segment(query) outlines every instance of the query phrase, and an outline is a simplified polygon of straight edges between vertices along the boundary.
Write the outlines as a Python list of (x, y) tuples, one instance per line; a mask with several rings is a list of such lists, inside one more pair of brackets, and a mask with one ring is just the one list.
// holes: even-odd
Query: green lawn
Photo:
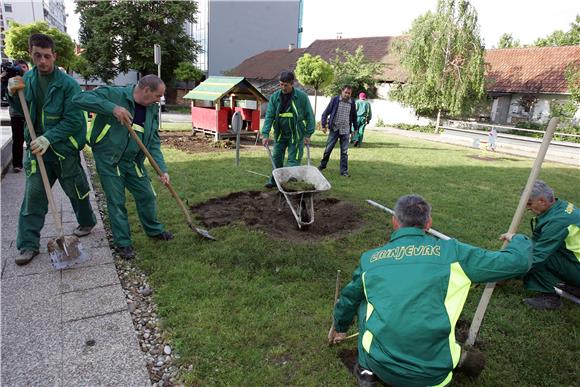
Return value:
[[(218, 242), (204, 241), (188, 229), (179, 210), (168, 192), (154, 179), (155, 188), (158, 194), (160, 218), (177, 237), (169, 243), (152, 242), (143, 234), (132, 202), (128, 204), (134, 241), (138, 253), (137, 266), (148, 274), (166, 331), (184, 363), (193, 365), (192, 371), (181, 375), (187, 385), (230, 386), (347, 386), (355, 383), (336, 354), (342, 349), (353, 349), (357, 343), (352, 340), (337, 347), (328, 347), (325, 340), (330, 325), (336, 270), (342, 269), (344, 286), (362, 252), (385, 243), (390, 229), (390, 216), (364, 203), (370, 198), (390, 207), (402, 194), (419, 193), (433, 203), (433, 228), (465, 242), (492, 249), (500, 248), (499, 234), (507, 230), (533, 160), (497, 154), (498, 161), (483, 161), (467, 157), (475, 155), (491, 156), (481, 151), (369, 132), (363, 148), (349, 150), (351, 179), (343, 178), (338, 175), (338, 144), (325, 175), (333, 185), (329, 195), (357, 204), (366, 223), (362, 229), (347, 236), (318, 243), (290, 244), (237, 224), (210, 230)], [(526, 293), (516, 282), (495, 291), (480, 333), (481, 347), (487, 358), (486, 369), (477, 382), (455, 377), (455, 385), (515, 386), (534, 385), (578, 385), (578, 362), (580, 314), (578, 307), (566, 301), (562, 310), (547, 312), (531, 311), (520, 302)], [(271, 170), (265, 151), (242, 152), (241, 167), (234, 167), (234, 150), (191, 155), (165, 147), (164, 152), (175, 189), (192, 204), (233, 192), (262, 189), (264, 178), (248, 173), (248, 169), (266, 174)], [(580, 204), (580, 169), (546, 162), (540, 176), (556, 189), (560, 197)], [(462, 318), (471, 320), (482, 289), (480, 285), (471, 290)], [(320, 160), (325, 139), (322, 134), (315, 134), (312, 153), (315, 163)], [(525, 216), (520, 230), (529, 234), (529, 215)]]

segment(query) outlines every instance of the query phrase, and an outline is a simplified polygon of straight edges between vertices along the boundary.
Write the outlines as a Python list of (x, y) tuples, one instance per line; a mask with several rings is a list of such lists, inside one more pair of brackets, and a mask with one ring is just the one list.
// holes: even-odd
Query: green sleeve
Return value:
[(314, 133), (315, 127), (315, 119), (310, 101), (307, 94), (305, 94), (305, 98), (304, 102), (303, 111), (305, 115), (306, 125), (305, 137), (309, 137)]
[(369, 123), (371, 121), (372, 117), (372, 110), (371, 106), (369, 102), (367, 102), (367, 112), (368, 110), (367, 119), (367, 123)]
[(568, 224), (553, 221), (548, 223), (543, 227), (539, 236), (534, 242), (532, 264), (537, 264), (542, 262), (549, 258), (564, 242), (568, 235)]
[(153, 126), (152, 131), (153, 129), (151, 140), (147, 147), (149, 151), (161, 170), (165, 173), (169, 172), (165, 163), (164, 158), (160, 148), (160, 139), (158, 129), (158, 114), (156, 111)]
[(109, 100), (115, 98), (113, 90), (107, 86), (103, 86), (90, 91), (85, 91), (75, 96), (72, 101), (75, 106), (86, 111), (104, 115), (113, 116), (113, 110), (117, 105)]
[(270, 99), (265, 117), (264, 125), (263, 126), (261, 132), (263, 138), (269, 138), (269, 134), (272, 128), (273, 122), (275, 118), (276, 110), (276, 106), (275, 108), (276, 101), (274, 95), (270, 98)]
[(51, 144), (67, 141), (70, 136), (77, 135), (86, 125), (85, 119), (81, 109), (80, 109), (72, 103), (73, 98), (82, 92), (77, 82), (72, 80), (67, 85), (64, 92), (63, 107), (63, 114), (58, 124), (43, 133), (43, 136), (47, 138)]
[(360, 265), (354, 271), (352, 280), (342, 290), (338, 301), (334, 309), (334, 324), (337, 332), (346, 332), (351, 324), (360, 304), (364, 298), (364, 292), (362, 280), (362, 271)]
[(517, 277), (526, 273), (531, 266), (532, 248), (531, 240), (522, 234), (516, 234), (505, 248), (499, 251), (492, 251), (479, 248), (463, 243), (455, 241), (458, 260), (463, 270), (472, 282), (480, 283), (485, 282), (492, 282)]

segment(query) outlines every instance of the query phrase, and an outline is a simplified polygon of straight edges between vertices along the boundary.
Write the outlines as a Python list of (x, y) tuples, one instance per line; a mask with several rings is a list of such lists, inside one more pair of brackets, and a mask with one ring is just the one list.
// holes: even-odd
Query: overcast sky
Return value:
[[(399, 36), (409, 29), (413, 20), (420, 15), (436, 8), (437, 0), (304, 0), (302, 47), (306, 47), (316, 39), (324, 39), (335, 38), (339, 32), (346, 38), (377, 36)], [(558, 29), (566, 31), (570, 29), (570, 25), (575, 19), (576, 14), (580, 14), (580, 0), (555, 0), (545, 1), (515, 0), (470, 0), (478, 12), (481, 35), (487, 48), (496, 47), (500, 37), (505, 32), (510, 33), (523, 44), (531, 44), (538, 38), (543, 37)], [(74, 0), (64, 0), (68, 15), (67, 24), (68, 31), (72, 38), (78, 41), (78, 15), (74, 14)], [(272, 15), (278, 18), (284, 15)]]

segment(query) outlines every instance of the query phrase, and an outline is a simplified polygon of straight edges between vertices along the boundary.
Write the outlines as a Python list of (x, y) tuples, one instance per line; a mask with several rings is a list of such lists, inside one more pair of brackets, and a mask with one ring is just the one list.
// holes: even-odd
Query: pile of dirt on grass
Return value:
[[(160, 132), (161, 145), (167, 146), (189, 153), (196, 153), (209, 152), (219, 150), (235, 149), (235, 139), (226, 139), (215, 142), (213, 137), (200, 134), (194, 135), (190, 132), (183, 132), (174, 131), (170, 132)], [(242, 138), (240, 143), (241, 145), (241, 149), (246, 149), (259, 148), (261, 145), (255, 146), (255, 139), (246, 138)]]
[(191, 206), (192, 211), (206, 228), (210, 228), (223, 226), (236, 222), (242, 222), (252, 228), (260, 229), (274, 238), (288, 240), (294, 242), (310, 242), (330, 238), (336, 238), (355, 231), (364, 225), (358, 214), (358, 209), (354, 204), (334, 198), (315, 195), (314, 200), (314, 223), (299, 230), (297, 223), (284, 197), (277, 191), (248, 191), (232, 193), (224, 197), (212, 199), (206, 202)]

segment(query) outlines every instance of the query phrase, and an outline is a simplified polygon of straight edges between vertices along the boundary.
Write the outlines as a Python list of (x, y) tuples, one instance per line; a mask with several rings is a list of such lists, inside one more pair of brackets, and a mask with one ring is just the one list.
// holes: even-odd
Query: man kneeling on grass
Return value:
[(390, 243), (364, 253), (350, 283), (343, 290), (334, 310), (334, 325), (328, 337), (331, 344), (344, 340), (348, 328), (357, 312), (359, 329), (358, 346), (358, 363), (354, 371), (359, 386), (375, 386), (378, 378), (392, 386), (427, 386), (446, 385), (452, 380), (453, 370), (477, 377), (483, 369), (484, 361), (482, 354), (475, 351), (464, 351), (455, 340), (455, 326), (462, 310), (472, 282), (490, 282), (520, 276), (530, 268), (532, 245), (528, 238), (521, 234), (512, 235), (510, 244), (502, 251), (489, 251), (454, 240), (441, 240), (425, 233), (432, 226), (431, 207), (420, 195), (406, 195), (397, 200)]

